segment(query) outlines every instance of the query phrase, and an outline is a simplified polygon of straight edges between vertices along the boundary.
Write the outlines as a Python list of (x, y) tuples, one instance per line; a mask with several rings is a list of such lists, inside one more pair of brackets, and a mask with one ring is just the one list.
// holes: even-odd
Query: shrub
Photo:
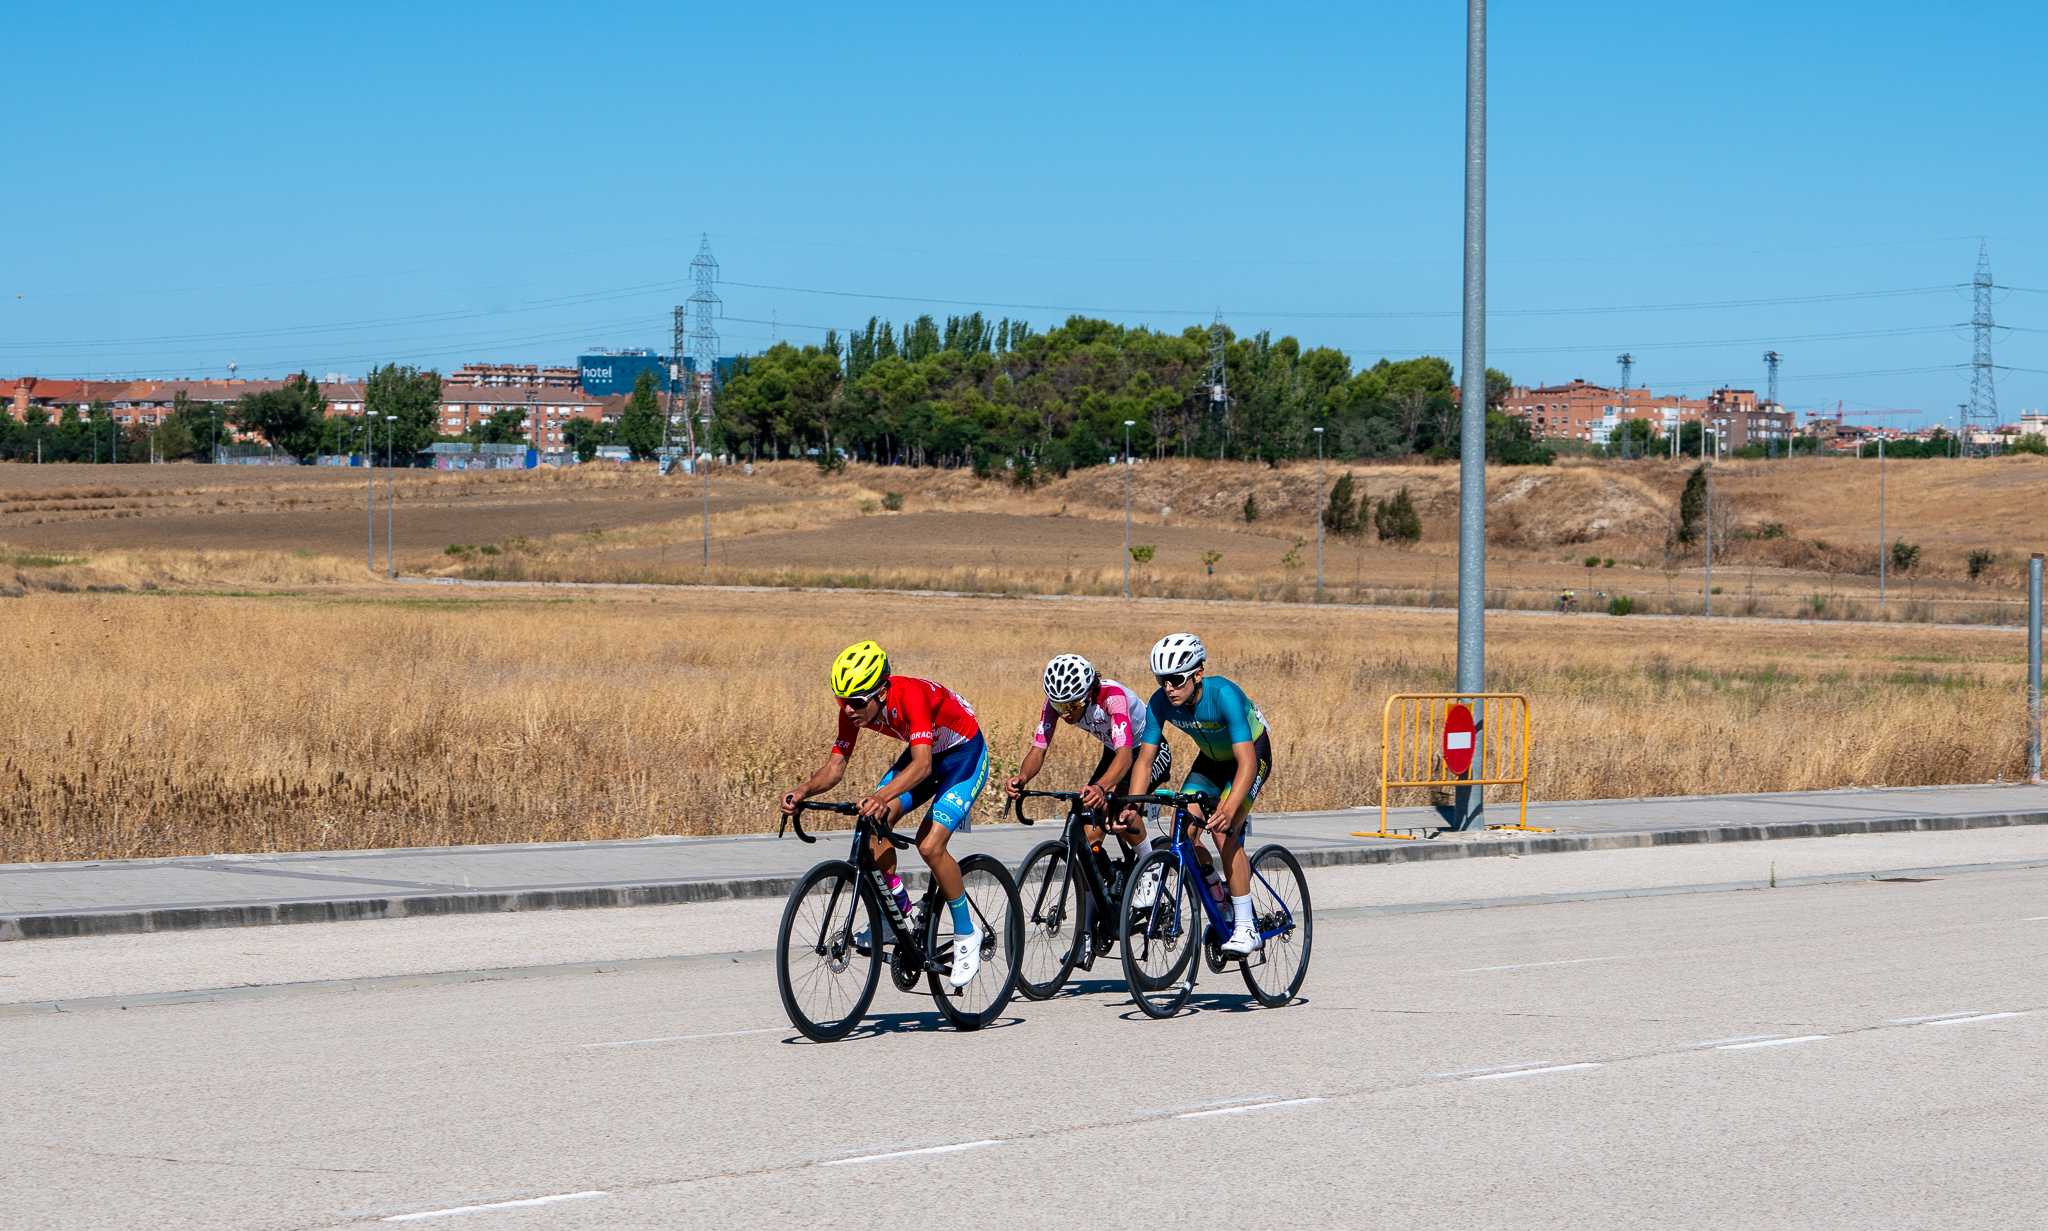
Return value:
[(1139, 544), (1131, 546), (1130, 553), (1133, 561), (1141, 566), (1148, 564), (1153, 560), (1157, 550), (1154, 545)]
[(1215, 564), (1220, 560), (1222, 552), (1214, 550), (1205, 550), (1201, 557), (1207, 575), (1213, 576)]
[(1412, 543), (1420, 540), (1422, 527), (1419, 515), (1414, 506), (1408, 488), (1404, 485), (1392, 499), (1381, 502), (1375, 513), (1376, 534), (1380, 540)]
[(1243, 520), (1247, 523), (1257, 522), (1259, 515), (1259, 510), (1255, 494), (1247, 494), (1242, 509)]
[(1590, 569), (1597, 567), (1600, 563), (1601, 557), (1594, 555), (1589, 555), (1583, 558), (1583, 564), (1585, 568)]
[(1324, 528), (1332, 533), (1346, 537), (1356, 534), (1362, 528), (1358, 521), (1357, 507), (1354, 498), (1354, 479), (1347, 470), (1334, 484), (1328, 494), (1326, 506), (1322, 515)]
[(1919, 546), (1900, 539), (1894, 542), (1891, 549), (1891, 561), (1894, 569), (1903, 573), (1913, 571), (1922, 552)]
[(904, 505), (904, 499), (901, 493), (893, 491), (884, 492), (881, 503), (883, 509), (892, 512), (901, 511)]
[(1987, 549), (1975, 549), (1968, 554), (1967, 561), (1968, 577), (1973, 582), (1979, 580), (1984, 571), (1996, 561), (1996, 553)]
[(1614, 567), (1615, 561), (1611, 558), (1604, 558), (1602, 561), (1602, 567), (1610, 569)]
[(1607, 614), (1614, 616), (1625, 616), (1633, 613), (1635, 604), (1631, 597), (1619, 595), (1610, 597), (1607, 607)]

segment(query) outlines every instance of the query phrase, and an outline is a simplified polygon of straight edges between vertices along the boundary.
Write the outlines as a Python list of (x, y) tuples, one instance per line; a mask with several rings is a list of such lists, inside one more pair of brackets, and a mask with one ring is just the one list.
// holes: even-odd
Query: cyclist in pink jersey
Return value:
[[(1062, 654), (1049, 661), (1043, 679), (1047, 700), (1018, 773), (1006, 783), (1006, 792), (1013, 800), (1041, 770), (1060, 720), (1079, 728), (1103, 744), (1103, 752), (1081, 793), (1083, 806), (1100, 811), (1108, 795), (1124, 793), (1134, 776), (1134, 758), (1148, 717), (1145, 702), (1128, 686), (1099, 676), (1089, 661), (1077, 654)], [(1115, 831), (1128, 856), (1141, 847), (1146, 833), (1143, 820), (1135, 816), (1117, 821)], [(1171, 749), (1162, 741), (1154, 758), (1151, 779), (1157, 781), (1171, 777)], [(1102, 826), (1090, 825), (1087, 832), (1091, 843), (1099, 844), (1105, 835)]]
[[(861, 814), (894, 825), (910, 812), (930, 804), (929, 816), (917, 827), (916, 846), (951, 909), (956, 938), (962, 940), (975, 934), (960, 868), (946, 848), (953, 833), (971, 829), (971, 809), (986, 780), (987, 747), (971, 706), (948, 688), (928, 680), (891, 675), (883, 648), (869, 640), (843, 650), (830, 672), (833, 692), (839, 699), (836, 738), (824, 763), (802, 784), (782, 796), (783, 811), (790, 814), (800, 802), (839, 784), (861, 729), (873, 730), (905, 742), (906, 747), (872, 792), (859, 802)], [(896, 872), (896, 851), (885, 838), (873, 842), (874, 855), (902, 909), (910, 911), (909, 899)], [(955, 987), (964, 987), (980, 964), (979, 944), (954, 943), (951, 980)], [(871, 943), (863, 934), (855, 938), (858, 947)]]

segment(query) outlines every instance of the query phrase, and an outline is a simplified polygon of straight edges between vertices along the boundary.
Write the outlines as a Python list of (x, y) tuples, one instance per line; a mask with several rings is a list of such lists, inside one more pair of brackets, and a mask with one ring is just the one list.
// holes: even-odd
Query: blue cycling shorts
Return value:
[[(952, 833), (971, 831), (971, 810), (986, 780), (987, 754), (985, 737), (978, 734), (972, 739), (933, 757), (932, 773), (906, 793), (905, 817), (929, 803), (931, 820)], [(911, 748), (907, 747), (877, 785), (886, 786), (911, 762)]]

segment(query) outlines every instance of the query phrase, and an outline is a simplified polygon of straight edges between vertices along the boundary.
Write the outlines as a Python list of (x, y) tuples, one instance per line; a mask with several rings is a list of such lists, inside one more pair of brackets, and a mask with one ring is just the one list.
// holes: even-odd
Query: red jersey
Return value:
[(892, 676), (886, 696), (875, 718), (865, 724), (855, 723), (843, 701), (839, 708), (837, 737), (831, 751), (843, 756), (850, 755), (862, 727), (884, 733), (910, 745), (929, 744), (935, 756), (974, 739), (980, 732), (971, 704), (945, 686), (916, 677)]

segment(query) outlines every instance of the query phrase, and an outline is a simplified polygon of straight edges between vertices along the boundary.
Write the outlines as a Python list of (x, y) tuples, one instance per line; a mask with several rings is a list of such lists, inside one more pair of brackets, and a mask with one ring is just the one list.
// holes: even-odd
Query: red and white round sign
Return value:
[(1472, 712), (1466, 704), (1454, 703), (1447, 708), (1442, 731), (1442, 757), (1444, 765), (1451, 774), (1460, 777), (1466, 776), (1471, 767), (1476, 747), (1476, 728)]

